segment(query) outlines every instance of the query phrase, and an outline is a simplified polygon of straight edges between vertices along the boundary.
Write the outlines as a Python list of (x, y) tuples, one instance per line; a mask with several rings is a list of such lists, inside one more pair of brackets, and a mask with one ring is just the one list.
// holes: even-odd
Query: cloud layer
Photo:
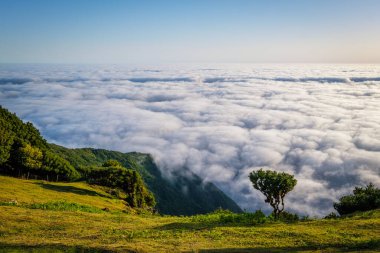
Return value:
[(118, 66), (48, 66), (40, 65), (18, 66), (2, 66), (0, 68), (0, 100), (2, 105), (17, 113), (23, 119), (33, 122), (49, 141), (71, 147), (95, 147), (117, 150), (125, 152), (132, 151), (148, 152), (152, 154), (165, 174), (187, 167), (206, 180), (214, 182), (244, 208), (269, 210), (261, 194), (253, 189), (248, 179), (248, 173), (263, 166), (295, 174), (298, 181), (296, 188), (287, 198), (287, 208), (300, 214), (323, 215), (333, 211), (332, 202), (351, 191), (354, 186), (372, 182), (380, 186), (380, 65), (310, 65), (306, 66), (268, 65), (221, 65), (202, 68), (192, 66), (166, 67), (147, 69), (135, 69)]

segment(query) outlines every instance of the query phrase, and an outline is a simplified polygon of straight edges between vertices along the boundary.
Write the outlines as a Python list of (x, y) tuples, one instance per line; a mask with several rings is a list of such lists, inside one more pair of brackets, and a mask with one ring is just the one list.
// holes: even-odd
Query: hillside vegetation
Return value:
[[(163, 176), (150, 155), (133, 152), (125, 154), (120, 152), (89, 148), (77, 149), (70, 149), (60, 146), (47, 143), (36, 128), (30, 122), (24, 123), (15, 115), (0, 106), (0, 173), (26, 179), (42, 179), (48, 181), (64, 182), (85, 181), (89, 183), (113, 188), (113, 195), (123, 199), (125, 204), (133, 208), (140, 208), (151, 210), (155, 207), (160, 213), (167, 214), (185, 215), (206, 213), (221, 207), (235, 212), (241, 212), (240, 207), (213, 184), (204, 182), (196, 175), (190, 172), (185, 168), (181, 169), (182, 174), (173, 174), (169, 180)], [(117, 164), (104, 166), (110, 160), (115, 160)]]
[(106, 250), (117, 252), (351, 252), (363, 251), (372, 252), (380, 251), (380, 211), (376, 210), (336, 219), (309, 220), (294, 222), (273, 221), (259, 212), (252, 214), (235, 214), (225, 211), (220, 211), (209, 214), (184, 217), (164, 216), (148, 214), (134, 214), (118, 199), (107, 193), (108, 189), (79, 182), (69, 183), (49, 182), (37, 180), (24, 180), (0, 175), (0, 252), (24, 252), (28, 250), (32, 252), (79, 252), (102, 252)]
[(203, 182), (198, 176), (183, 168), (182, 172), (187, 172), (186, 178), (180, 174), (173, 174), (170, 180), (164, 177), (150, 155), (135, 152), (125, 153), (100, 149), (83, 148), (77, 149), (69, 149), (58, 145), (50, 144), (51, 150), (67, 160), (77, 168), (84, 168), (90, 166), (99, 166), (106, 161), (110, 159), (117, 160), (125, 167), (138, 171), (146, 183), (148, 187), (153, 193), (157, 202), (156, 208), (161, 214), (182, 215), (188, 215), (205, 213), (213, 211), (219, 208), (227, 209), (236, 212), (243, 212), (236, 203), (213, 184)]

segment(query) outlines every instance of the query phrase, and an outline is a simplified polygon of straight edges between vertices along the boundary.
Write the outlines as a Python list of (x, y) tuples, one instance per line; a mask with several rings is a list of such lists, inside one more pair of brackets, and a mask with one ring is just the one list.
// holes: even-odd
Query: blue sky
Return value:
[(133, 1), (111, 0), (107, 1), (85, 0), (60, 1), (16, 0), (0, 0), (0, 62), (9, 63), (147, 63), (196, 62), (380, 62), (380, 0), (281, 0), (276, 1), (266, 0), (259, 1), (247, 0), (154, 1)]

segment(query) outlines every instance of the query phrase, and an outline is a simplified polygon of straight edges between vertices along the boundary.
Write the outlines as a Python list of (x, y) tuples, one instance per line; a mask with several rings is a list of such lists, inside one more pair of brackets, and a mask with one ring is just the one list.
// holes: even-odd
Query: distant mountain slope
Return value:
[(149, 188), (155, 195), (159, 212), (163, 214), (180, 215), (189, 215), (209, 212), (219, 208), (228, 209), (235, 212), (242, 212), (241, 208), (230, 198), (219, 189), (213, 183), (203, 183), (198, 176), (194, 174), (190, 177), (186, 177), (179, 175), (174, 177), (174, 180), (170, 181), (162, 176), (160, 171), (150, 155), (135, 152), (129, 153), (123, 153), (115, 151), (110, 151), (102, 149), (80, 148), (82, 149), (69, 149), (58, 145), (50, 144), (51, 149), (57, 154), (66, 159), (75, 167), (95, 165), (100, 165), (107, 160), (112, 159), (118, 160), (125, 167), (137, 170), (141, 175)]

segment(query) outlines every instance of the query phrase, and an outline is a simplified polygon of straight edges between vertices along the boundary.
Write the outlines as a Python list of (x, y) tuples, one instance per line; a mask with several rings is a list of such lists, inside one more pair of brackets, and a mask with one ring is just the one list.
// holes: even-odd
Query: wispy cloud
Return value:
[(120, 67), (107, 67), (71, 66), (61, 67), (43, 66), (18, 69), (4, 67), (0, 68), (0, 103), (20, 115), (23, 119), (32, 121), (49, 141), (72, 147), (94, 147), (112, 149), (126, 152), (131, 151), (149, 152), (153, 155), (165, 174), (187, 167), (205, 179), (215, 183), (231, 196), (245, 209), (267, 208), (260, 193), (253, 189), (248, 179), (248, 173), (263, 166), (295, 174), (298, 184), (288, 199), (288, 209), (311, 215), (322, 215), (332, 211), (332, 202), (342, 195), (350, 192), (353, 186), (370, 182), (380, 185), (380, 80), (378, 76), (380, 66), (311, 65), (306, 67), (241, 65), (236, 66), (213, 66), (206, 68), (127, 69)]

